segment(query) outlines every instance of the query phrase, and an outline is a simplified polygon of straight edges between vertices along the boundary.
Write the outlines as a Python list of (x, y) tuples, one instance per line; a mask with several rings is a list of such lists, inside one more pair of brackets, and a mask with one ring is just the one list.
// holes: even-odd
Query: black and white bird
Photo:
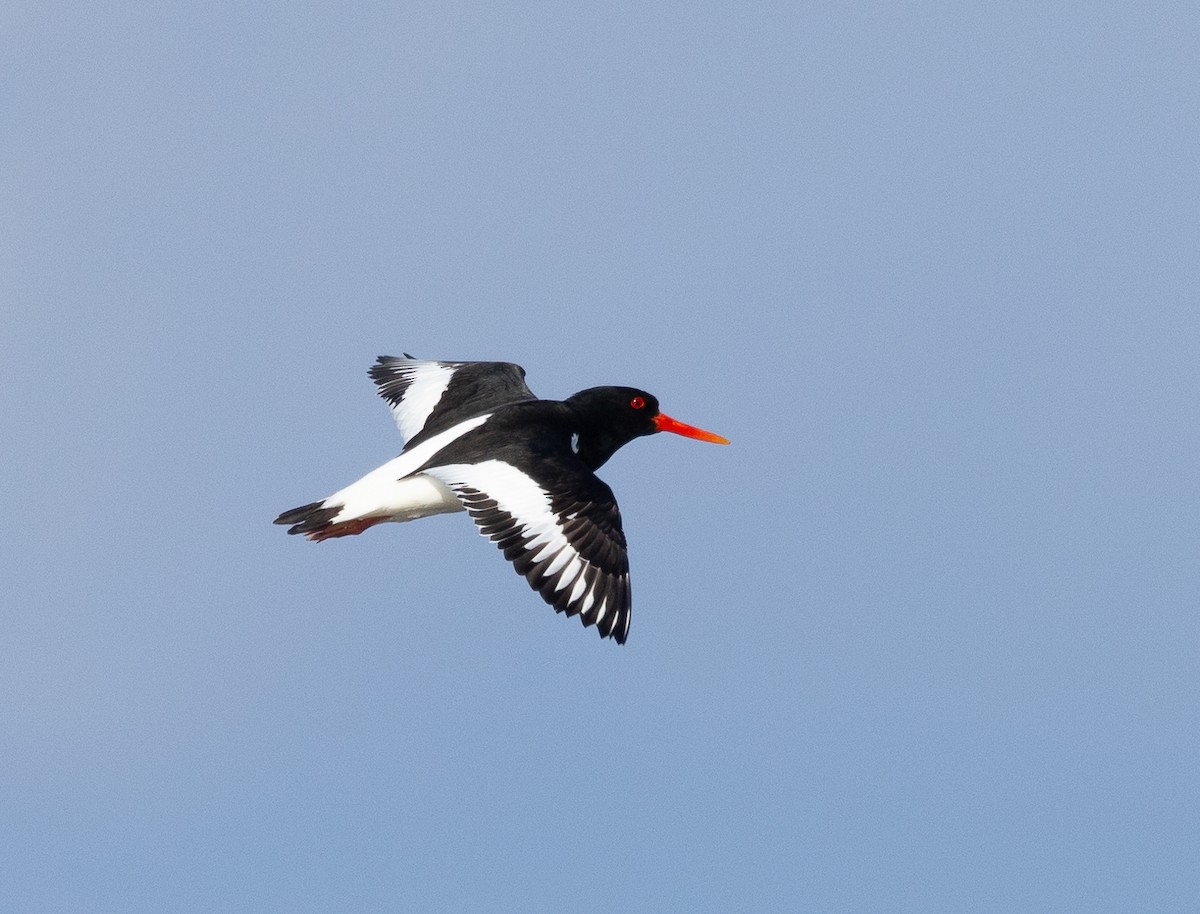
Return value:
[(327, 498), (284, 512), (274, 521), (314, 541), (356, 534), (384, 521), (404, 522), (436, 514), (466, 510), (487, 537), (556, 611), (579, 616), (585, 626), (595, 625), (600, 635), (624, 643), (629, 629), (631, 601), (626, 539), (613, 491), (594, 474), (620, 447), (638, 437), (665, 431), (704, 441), (728, 445), (727, 438), (678, 422), (662, 413), (654, 396), (636, 388), (609, 386), (590, 388), (561, 401), (539, 400), (525, 384), (525, 370), (512, 363), (431, 361), (381, 356), (368, 372), (392, 411), (406, 443), (400, 455)]

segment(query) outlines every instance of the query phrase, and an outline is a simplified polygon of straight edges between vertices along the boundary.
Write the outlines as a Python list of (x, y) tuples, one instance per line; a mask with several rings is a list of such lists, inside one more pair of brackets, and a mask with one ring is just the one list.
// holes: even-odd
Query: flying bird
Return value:
[(585, 627), (595, 625), (600, 635), (625, 643), (630, 623), (631, 598), (626, 539), (614, 492), (594, 474), (617, 450), (635, 438), (665, 431), (708, 442), (729, 444), (725, 438), (663, 415), (656, 397), (640, 389), (614, 386), (593, 387), (559, 401), (538, 399), (525, 383), (525, 370), (513, 363), (430, 361), (381, 355), (368, 372), (392, 412), (406, 443), (400, 455), (324, 499), (284, 512), (274, 521), (314, 541), (358, 534), (381, 522), (403, 522), (442, 513), (467, 510), (484, 536), (495, 542), (515, 568), (556, 612), (579, 616)]

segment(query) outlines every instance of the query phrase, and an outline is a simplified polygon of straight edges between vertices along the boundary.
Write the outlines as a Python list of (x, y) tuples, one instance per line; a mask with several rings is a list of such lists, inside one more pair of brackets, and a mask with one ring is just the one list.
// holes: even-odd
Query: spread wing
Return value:
[(406, 447), (468, 419), (509, 403), (536, 398), (526, 385), (524, 369), (513, 363), (428, 361), (380, 355), (368, 372), (381, 396), (388, 402), (401, 433), (407, 441)]
[(556, 611), (579, 616), (585, 626), (595, 625), (601, 637), (610, 637), (623, 644), (629, 630), (631, 602), (627, 548), (618, 507), (610, 488), (581, 465), (578, 473), (563, 474), (561, 465), (555, 470), (553, 483), (537, 482), (538, 472), (528, 473), (502, 460), (489, 460), (478, 463), (445, 465), (422, 470), (448, 485), (471, 515), (483, 535), (494, 541), (514, 566)]

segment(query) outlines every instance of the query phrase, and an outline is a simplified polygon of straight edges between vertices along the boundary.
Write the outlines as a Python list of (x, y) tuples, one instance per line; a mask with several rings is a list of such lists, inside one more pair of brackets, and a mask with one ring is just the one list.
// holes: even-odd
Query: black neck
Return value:
[(615, 452), (628, 441), (618, 440), (607, 432), (592, 430), (579, 430), (576, 451), (580, 459), (593, 471), (599, 468), (612, 457)]

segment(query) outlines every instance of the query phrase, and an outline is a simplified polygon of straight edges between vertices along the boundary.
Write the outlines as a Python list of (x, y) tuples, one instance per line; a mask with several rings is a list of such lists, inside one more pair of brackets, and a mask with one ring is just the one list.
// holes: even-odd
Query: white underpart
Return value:
[(401, 433), (407, 441), (420, 432), (447, 388), (456, 369), (434, 362), (415, 362), (399, 370), (412, 378), (399, 404), (391, 409)]
[(549, 494), (528, 476), (508, 463), (495, 459), (474, 464), (455, 464), (429, 468), (425, 473), (452, 486), (466, 486), (484, 493), (496, 502), (499, 509), (514, 517), (524, 536), (532, 538), (526, 548), (537, 553), (533, 560), (542, 561), (555, 556), (541, 572), (545, 578), (565, 567), (563, 575), (556, 588), (560, 591), (576, 581), (571, 597), (572, 603), (587, 590), (587, 603), (580, 608), (585, 612), (595, 600), (588, 587), (584, 569), (591, 566), (568, 541), (552, 508)]
[(448, 444), (482, 424), (490, 417), (491, 413), (466, 420), (432, 437), (415, 448), (406, 451), (324, 500), (325, 507), (341, 506), (342, 510), (331, 520), (335, 523), (365, 518), (384, 517), (397, 521), (407, 521), (435, 514), (464, 510), (457, 497), (443, 482), (425, 473), (414, 472)]

